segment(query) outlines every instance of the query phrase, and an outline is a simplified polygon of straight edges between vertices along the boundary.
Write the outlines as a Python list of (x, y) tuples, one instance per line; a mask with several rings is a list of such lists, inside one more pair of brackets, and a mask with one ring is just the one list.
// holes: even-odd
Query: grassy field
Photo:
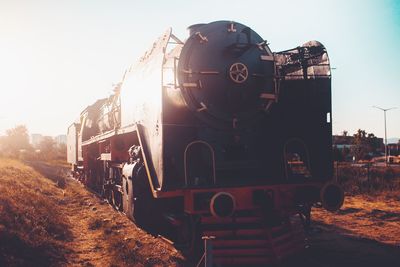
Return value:
[(380, 166), (353, 166), (347, 163), (341, 163), (335, 166), (335, 176), (339, 184), (341, 184), (347, 195), (378, 195), (380, 196), (384, 195), (400, 199), (400, 165), (393, 165), (388, 167)]
[(30, 162), (30, 167), (18, 161), (0, 158), (0, 266), (175, 266), (182, 265), (183, 257), (170, 245), (144, 232), (138, 228), (122, 214), (114, 211), (110, 206), (85, 189), (82, 185), (71, 179), (66, 179), (66, 183), (60, 183), (64, 178), (60, 176), (62, 165), (51, 168), (52, 164), (37, 162)]

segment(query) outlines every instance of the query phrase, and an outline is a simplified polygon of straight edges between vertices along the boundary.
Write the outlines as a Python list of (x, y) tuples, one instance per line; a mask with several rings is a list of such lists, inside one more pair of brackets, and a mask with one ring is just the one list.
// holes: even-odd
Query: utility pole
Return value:
[(386, 118), (386, 111), (393, 110), (391, 109), (395, 109), (398, 107), (394, 107), (385, 109), (377, 106), (373, 106), (373, 107), (383, 111), (384, 113), (384, 123), (385, 139), (385, 163), (386, 167), (388, 163), (387, 152), (387, 135)]

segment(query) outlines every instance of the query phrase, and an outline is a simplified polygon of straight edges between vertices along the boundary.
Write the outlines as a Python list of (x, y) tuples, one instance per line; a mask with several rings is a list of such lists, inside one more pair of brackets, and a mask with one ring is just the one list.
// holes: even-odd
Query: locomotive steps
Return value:
[(30, 167), (18, 161), (0, 158), (0, 266), (170, 266), (181, 266), (184, 258), (170, 245), (150, 235), (136, 227), (132, 222), (123, 215), (114, 211), (110, 206), (85, 189), (77, 182), (60, 175), (60, 168), (41, 162), (30, 162)]

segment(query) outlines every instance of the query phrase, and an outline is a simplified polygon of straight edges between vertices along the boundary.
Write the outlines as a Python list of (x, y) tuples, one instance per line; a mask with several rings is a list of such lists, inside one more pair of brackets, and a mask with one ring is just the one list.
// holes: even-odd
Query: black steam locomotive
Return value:
[(312, 41), (293, 49), (280, 52), (272, 52), (266, 41), (250, 28), (237, 22), (218, 21), (206, 24), (197, 24), (189, 27), (190, 35), (184, 43), (168, 29), (143, 57), (128, 70), (109, 98), (101, 99), (81, 112), (79, 122), (72, 124), (68, 130), (68, 158), (76, 175), (87, 185), (101, 194), (140, 225), (168, 233), (175, 242), (192, 248), (200, 236), (214, 236), (213, 247), (214, 261), (224, 264), (261, 264), (274, 261), (300, 250), (305, 245), (301, 230), (295, 227), (293, 217), (298, 216), (305, 224), (309, 223), (311, 207), (319, 203), (330, 211), (339, 209), (343, 202), (343, 192), (332, 180), (331, 74), (326, 48), (318, 42)]

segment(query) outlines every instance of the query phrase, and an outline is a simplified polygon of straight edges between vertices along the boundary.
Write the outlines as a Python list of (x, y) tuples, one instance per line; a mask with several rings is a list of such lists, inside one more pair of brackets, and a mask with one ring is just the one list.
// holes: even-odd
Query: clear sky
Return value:
[(0, 0), (0, 133), (19, 124), (25, 124), (31, 133), (54, 135), (63, 134), (84, 108), (99, 98), (108, 96), (112, 89), (112, 85), (120, 80), (126, 68), (136, 61), (142, 54), (167, 27), (172, 27), (175, 34), (183, 40), (187, 35), (186, 27), (192, 24), (217, 20), (234, 20), (248, 25), (269, 42), (272, 50), (277, 51), (293, 48), (310, 40), (318, 40), (326, 46), (333, 66), (333, 118), (334, 133), (340, 133), (345, 130), (352, 134), (359, 128), (383, 137), (383, 113), (371, 106), (399, 107), (387, 113), (388, 137), (400, 137), (400, 1), (393, 0), (333, 1), (314, 0), (292, 1), (238, 1), (234, 0), (226, 1), (207, 0), (195, 1), (76, 0)]

